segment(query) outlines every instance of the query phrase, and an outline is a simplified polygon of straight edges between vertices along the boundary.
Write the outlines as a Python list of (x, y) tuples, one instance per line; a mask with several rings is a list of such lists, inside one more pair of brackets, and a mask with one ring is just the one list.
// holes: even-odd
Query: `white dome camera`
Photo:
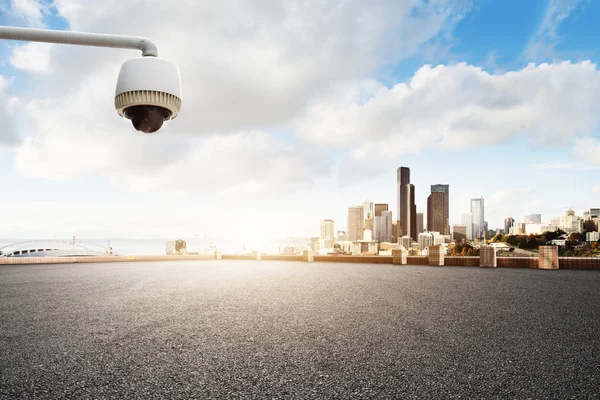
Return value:
[(115, 106), (118, 113), (137, 131), (146, 135), (155, 134), (168, 125), (169, 121), (177, 117), (181, 109), (182, 99), (180, 74), (177, 66), (163, 59), (156, 57), (146, 56), (127, 61), (122, 65), (117, 82), (115, 98)]

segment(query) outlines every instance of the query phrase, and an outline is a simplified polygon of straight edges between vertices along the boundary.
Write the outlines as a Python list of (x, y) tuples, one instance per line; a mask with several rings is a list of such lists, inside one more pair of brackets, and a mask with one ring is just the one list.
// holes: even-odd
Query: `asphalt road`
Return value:
[(0, 398), (258, 398), (592, 398), (600, 394), (600, 271), (502, 269), (283, 262), (282, 261), (214, 261), (22, 266), (0, 266)]

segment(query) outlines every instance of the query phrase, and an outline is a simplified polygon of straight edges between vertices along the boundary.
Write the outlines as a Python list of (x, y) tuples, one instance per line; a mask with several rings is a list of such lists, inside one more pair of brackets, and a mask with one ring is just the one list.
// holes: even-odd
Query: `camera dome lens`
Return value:
[(130, 120), (134, 128), (138, 131), (147, 134), (157, 133), (162, 128), (165, 121), (170, 121), (172, 112), (162, 107), (142, 105), (137, 106), (131, 106), (124, 110), (124, 117)]

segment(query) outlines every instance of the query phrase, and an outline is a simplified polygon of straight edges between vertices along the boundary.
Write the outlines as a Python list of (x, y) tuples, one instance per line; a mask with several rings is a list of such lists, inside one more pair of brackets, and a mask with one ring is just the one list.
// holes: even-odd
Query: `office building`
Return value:
[(421, 251), (428, 248), (430, 246), (434, 245), (434, 236), (436, 236), (434, 232), (423, 232), (425, 233), (420, 233), (418, 236), (418, 247)]
[(363, 240), (364, 228), (364, 210), (363, 206), (351, 206), (348, 210), (348, 240), (353, 241)]
[(600, 241), (600, 232), (587, 232), (586, 234), (586, 238), (587, 242), (589, 242)]
[(473, 217), (473, 214), (469, 213), (465, 213), (461, 214), (461, 221), (464, 226), (465, 224), (466, 230), (466, 236), (467, 240), (473, 240), (473, 225), (472, 221)]
[(375, 204), (374, 207), (374, 216), (381, 216), (383, 211), (388, 211), (388, 204), (385, 204), (381, 203), (379, 204)]
[(410, 184), (410, 169), (406, 167), (400, 167), (397, 171), (398, 218), (398, 224), (397, 233), (398, 237), (407, 236), (411, 236), (414, 240), (417, 236), (417, 223), (416, 216), (415, 193), (414, 185)]
[(436, 231), (443, 235), (450, 235), (449, 216), (449, 185), (436, 184), (431, 186), (431, 192), (427, 202), (427, 231)]
[(600, 219), (600, 208), (591, 208), (589, 209), (588, 209), (583, 212), (583, 216), (584, 220)]
[(333, 240), (331, 241), (335, 240), (334, 221), (329, 219), (322, 219), (321, 222), (320, 239)]
[(405, 248), (406, 249), (408, 249), (412, 247), (412, 243), (413, 241), (411, 237), (407, 235), (405, 236), (403, 236), (400, 241), (401, 246)]
[(417, 235), (422, 232), (425, 231), (424, 222), (424, 216), (422, 212), (417, 212)]
[(372, 220), (374, 216), (374, 203), (367, 199), (363, 203), (364, 215), (364, 219), (367, 220)]
[(392, 229), (393, 225), (392, 216), (392, 211), (381, 211), (381, 215), (376, 215), (374, 219), (374, 227), (373, 236), (374, 240), (381, 242), (392, 242)]
[[(449, 214), (449, 185), (445, 184), (436, 184), (431, 186), (431, 193), (430, 198), (433, 194), (432, 202), (435, 204), (432, 208), (432, 212), (430, 215), (429, 205), (427, 211), (428, 217), (427, 222), (428, 220), (427, 231), (437, 231), (444, 235), (450, 235)], [(432, 215), (431, 219), (433, 226), (429, 224), (431, 214)], [(437, 195), (438, 192), (441, 195)]]
[(457, 241), (457, 242), (461, 242), (462, 240), (467, 238), (467, 229), (466, 225), (454, 225), (453, 228), (453, 239)]
[(515, 222), (514, 218), (513, 217), (509, 217), (504, 220), (504, 233), (508, 235), (509, 234), (512, 227)]
[(482, 197), (478, 198), (471, 199), (471, 209), (470, 209), (472, 216), (472, 231), (473, 239), (485, 239), (486, 234), (485, 230), (484, 209), (484, 199)]
[(524, 223), (527, 224), (541, 224), (541, 214), (532, 214), (524, 216)]

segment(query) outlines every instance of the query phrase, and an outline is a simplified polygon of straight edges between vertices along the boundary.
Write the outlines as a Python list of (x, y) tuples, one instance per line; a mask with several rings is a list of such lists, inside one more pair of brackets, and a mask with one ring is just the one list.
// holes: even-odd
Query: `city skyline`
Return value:
[[(139, 55), (132, 51), (109, 51), (36, 43), (0, 42), (0, 173), (3, 185), (1, 237), (21, 239), (86, 238), (167, 238), (203, 235), (261, 242), (264, 238), (315, 235), (315, 222), (326, 216), (344, 228), (348, 205), (360, 205), (366, 198), (389, 205), (394, 220), (398, 219), (395, 182), (398, 166), (410, 166), (417, 211), (425, 214), (430, 185), (440, 182), (451, 186), (449, 225), (460, 223), (471, 198), (484, 197), (489, 228), (501, 228), (507, 215), (519, 219), (534, 212), (546, 219), (562, 216), (569, 207), (579, 213), (600, 203), (600, 68), (600, 54), (594, 40), (600, 5), (595, 2), (484, 2), (474, 7), (469, 1), (345, 3), (340, 7), (327, 3), (263, 8), (225, 2), (201, 6), (188, 2), (173, 10), (158, 2), (143, 8), (136, 2), (95, 2), (79, 8), (64, 2), (0, 1), (0, 23), (7, 25), (141, 35), (156, 41), (163, 57), (180, 66), (185, 102), (180, 114), (164, 134), (144, 139), (129, 130), (113, 111), (114, 85), (121, 63)], [(208, 60), (189, 50), (195, 38), (201, 38)], [(261, 30), (226, 23), (231, 20), (260, 21)], [(197, 24), (198, 16), (207, 18), (211, 24)], [(139, 16), (133, 24), (129, 15)]]

